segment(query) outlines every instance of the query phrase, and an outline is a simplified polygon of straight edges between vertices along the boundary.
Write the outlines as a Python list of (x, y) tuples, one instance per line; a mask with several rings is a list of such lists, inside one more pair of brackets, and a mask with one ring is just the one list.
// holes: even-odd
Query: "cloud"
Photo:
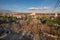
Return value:
[(47, 10), (51, 8), (49, 7), (42, 7), (38, 8), (34, 7), (27, 8), (30, 10)]
[(12, 5), (13, 8), (20, 8), (20, 6), (16, 5)]

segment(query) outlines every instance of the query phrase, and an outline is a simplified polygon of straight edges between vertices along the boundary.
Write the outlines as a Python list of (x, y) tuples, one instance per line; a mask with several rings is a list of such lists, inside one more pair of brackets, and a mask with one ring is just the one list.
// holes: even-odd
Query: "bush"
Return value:
[(49, 26), (55, 26), (60, 25), (60, 20), (58, 19), (51, 20), (50, 17), (48, 20), (47, 18), (46, 24)]
[(46, 24), (46, 22), (48, 18), (47, 17), (43, 17), (41, 18), (40, 19), (42, 24)]

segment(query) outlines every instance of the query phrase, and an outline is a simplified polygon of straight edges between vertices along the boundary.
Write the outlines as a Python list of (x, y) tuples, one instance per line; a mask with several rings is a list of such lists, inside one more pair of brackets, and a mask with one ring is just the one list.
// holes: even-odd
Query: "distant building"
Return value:
[(57, 15), (59, 14), (55, 13), (55, 18), (59, 16)]
[(60, 13), (37, 13), (34, 12), (30, 13), (22, 13), (10, 14), (0, 14), (0, 16), (9, 16), (7, 17), (12, 16), (19, 18), (24, 17), (26, 16), (24, 15), (28, 15), (29, 16), (30, 15), (34, 18), (39, 17), (37, 16), (41, 17), (45, 16), (48, 17), (52, 16), (56, 17), (60, 16)]

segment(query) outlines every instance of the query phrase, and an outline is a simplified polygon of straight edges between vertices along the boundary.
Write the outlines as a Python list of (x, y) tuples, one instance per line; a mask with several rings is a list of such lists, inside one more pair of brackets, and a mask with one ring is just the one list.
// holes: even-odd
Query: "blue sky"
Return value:
[[(52, 10), (53, 10), (55, 5), (57, 1), (58, 0), (0, 0), (0, 8), (3, 9), (9, 10), (17, 12), (52, 12)], [(60, 5), (59, 5), (54, 12), (60, 12)], [(32, 10), (33, 9), (35, 10)]]

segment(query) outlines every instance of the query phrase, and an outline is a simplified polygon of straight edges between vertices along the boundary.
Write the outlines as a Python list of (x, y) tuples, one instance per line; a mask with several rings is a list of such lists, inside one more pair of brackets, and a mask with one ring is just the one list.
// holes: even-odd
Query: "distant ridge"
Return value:
[(0, 7), (0, 13), (12, 13), (12, 11), (11, 10), (1, 9)]

